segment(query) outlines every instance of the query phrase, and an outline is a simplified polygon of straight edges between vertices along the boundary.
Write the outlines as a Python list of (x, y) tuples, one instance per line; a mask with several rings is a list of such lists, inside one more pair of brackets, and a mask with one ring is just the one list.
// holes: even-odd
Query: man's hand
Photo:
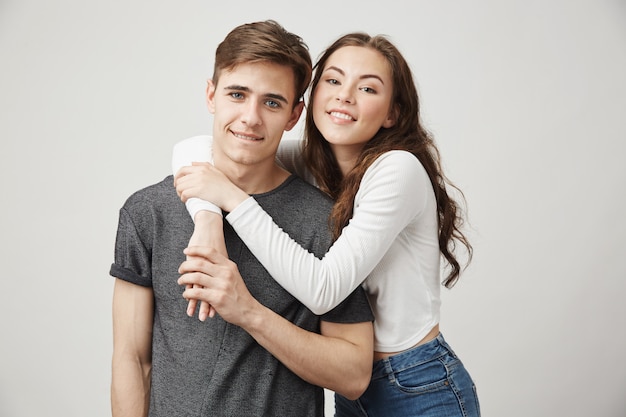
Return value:
[(235, 264), (212, 248), (196, 246), (184, 250), (189, 259), (182, 264), (180, 270), (182, 275), (177, 282), (182, 285), (197, 285), (203, 287), (186, 289), (183, 294), (185, 298), (205, 301), (214, 307), (224, 320), (240, 327), (251, 335), (256, 341), (301, 378), (315, 385), (330, 389), (352, 399), (358, 398), (366, 389), (370, 380), (373, 359), (373, 326), (371, 322), (353, 323), (333, 323), (322, 321), (320, 325), (321, 334), (303, 329), (258, 302), (249, 292)]
[(224, 320), (244, 328), (255, 316), (255, 310), (261, 306), (249, 292), (238, 270), (236, 264), (213, 248), (202, 246), (192, 246), (185, 249), (187, 260), (181, 264), (178, 272), (182, 274), (177, 284), (187, 286), (182, 296), (188, 300), (196, 300), (211, 305)]

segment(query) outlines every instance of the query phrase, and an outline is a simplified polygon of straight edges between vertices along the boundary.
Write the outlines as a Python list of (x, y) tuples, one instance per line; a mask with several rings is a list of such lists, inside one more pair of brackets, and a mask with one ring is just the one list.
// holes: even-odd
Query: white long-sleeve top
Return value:
[[(319, 259), (301, 247), (279, 228), (252, 198), (247, 199), (226, 216), (227, 220), (276, 281), (316, 314), (321, 314), (330, 310), (348, 296), (361, 283), (368, 294), (375, 318), (375, 350), (381, 352), (394, 352), (406, 349), (416, 344), (440, 321), (440, 254), (438, 244), (438, 227), (435, 195), (426, 171), (416, 157), (406, 151), (390, 151), (380, 156), (367, 170), (355, 197), (353, 217), (323, 259)], [(285, 147), (285, 164), (289, 169), (296, 159), (297, 149)], [(184, 141), (177, 145), (179, 157), (183, 157)], [(199, 160), (192, 154), (185, 154), (188, 161)], [(304, 274), (308, 279), (300, 278)]]

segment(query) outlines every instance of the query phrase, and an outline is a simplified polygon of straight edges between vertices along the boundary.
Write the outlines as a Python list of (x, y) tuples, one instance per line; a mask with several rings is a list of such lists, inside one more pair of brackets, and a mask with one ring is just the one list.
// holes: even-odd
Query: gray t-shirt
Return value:
[[(170, 175), (161, 182), (134, 193), (121, 209), (115, 249), (115, 260), (110, 272), (112, 276), (140, 285), (152, 287), (155, 299), (150, 417), (220, 416), (323, 416), (323, 389), (307, 383), (285, 367), (240, 327), (227, 323), (218, 316), (202, 322), (185, 314), (186, 302), (182, 297), (183, 288), (176, 283), (179, 276), (177, 269), (184, 260), (183, 249), (187, 246), (194, 224), (173, 188), (173, 179)], [(236, 264), (251, 294), (263, 304), (302, 328), (319, 333), (320, 320), (345, 323), (365, 322), (374, 320), (365, 295), (360, 287), (338, 307), (323, 316), (316, 316), (276, 283), (225, 221), (224, 232), (229, 256)], [(281, 186), (270, 192), (254, 196), (259, 203), (292, 238), (320, 258), (331, 244), (327, 224), (332, 202), (318, 190), (292, 175)]]

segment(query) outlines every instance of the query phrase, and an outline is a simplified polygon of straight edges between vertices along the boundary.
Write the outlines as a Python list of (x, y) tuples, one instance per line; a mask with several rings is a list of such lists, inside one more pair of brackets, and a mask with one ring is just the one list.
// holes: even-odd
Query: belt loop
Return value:
[(443, 347), (449, 352), (451, 356), (458, 359), (458, 358), (455, 353), (445, 340), (441, 332), (439, 334), (437, 337), (437, 339), (442, 347)]
[(389, 380), (391, 383), (395, 383), (395, 375), (389, 358), (384, 358), (383, 360), (384, 368), (385, 366), (385, 371)]

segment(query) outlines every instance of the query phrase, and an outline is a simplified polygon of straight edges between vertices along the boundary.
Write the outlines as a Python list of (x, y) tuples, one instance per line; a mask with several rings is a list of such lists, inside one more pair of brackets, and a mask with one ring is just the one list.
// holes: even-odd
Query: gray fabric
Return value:
[[(307, 383), (286, 368), (241, 328), (224, 322), (219, 316), (204, 322), (185, 316), (186, 302), (181, 296), (183, 289), (175, 282), (179, 276), (177, 268), (184, 259), (183, 249), (187, 246), (194, 224), (175, 192), (171, 175), (159, 183), (139, 191), (130, 197), (121, 210), (115, 250), (115, 260), (110, 272), (112, 276), (140, 285), (153, 287), (155, 299), (150, 417), (196, 416), (323, 416), (323, 390)], [(259, 203), (288, 234), (318, 257), (324, 254), (330, 243), (327, 221), (332, 202), (316, 189), (292, 175), (286, 182), (271, 192), (255, 196)], [(236, 263), (252, 295), (265, 305), (301, 327), (319, 333), (320, 317), (314, 315), (273, 280), (225, 221), (224, 230), (229, 257)], [(334, 310), (322, 316), (322, 320), (336, 322), (361, 322), (374, 320), (364, 293), (361, 288)]]

